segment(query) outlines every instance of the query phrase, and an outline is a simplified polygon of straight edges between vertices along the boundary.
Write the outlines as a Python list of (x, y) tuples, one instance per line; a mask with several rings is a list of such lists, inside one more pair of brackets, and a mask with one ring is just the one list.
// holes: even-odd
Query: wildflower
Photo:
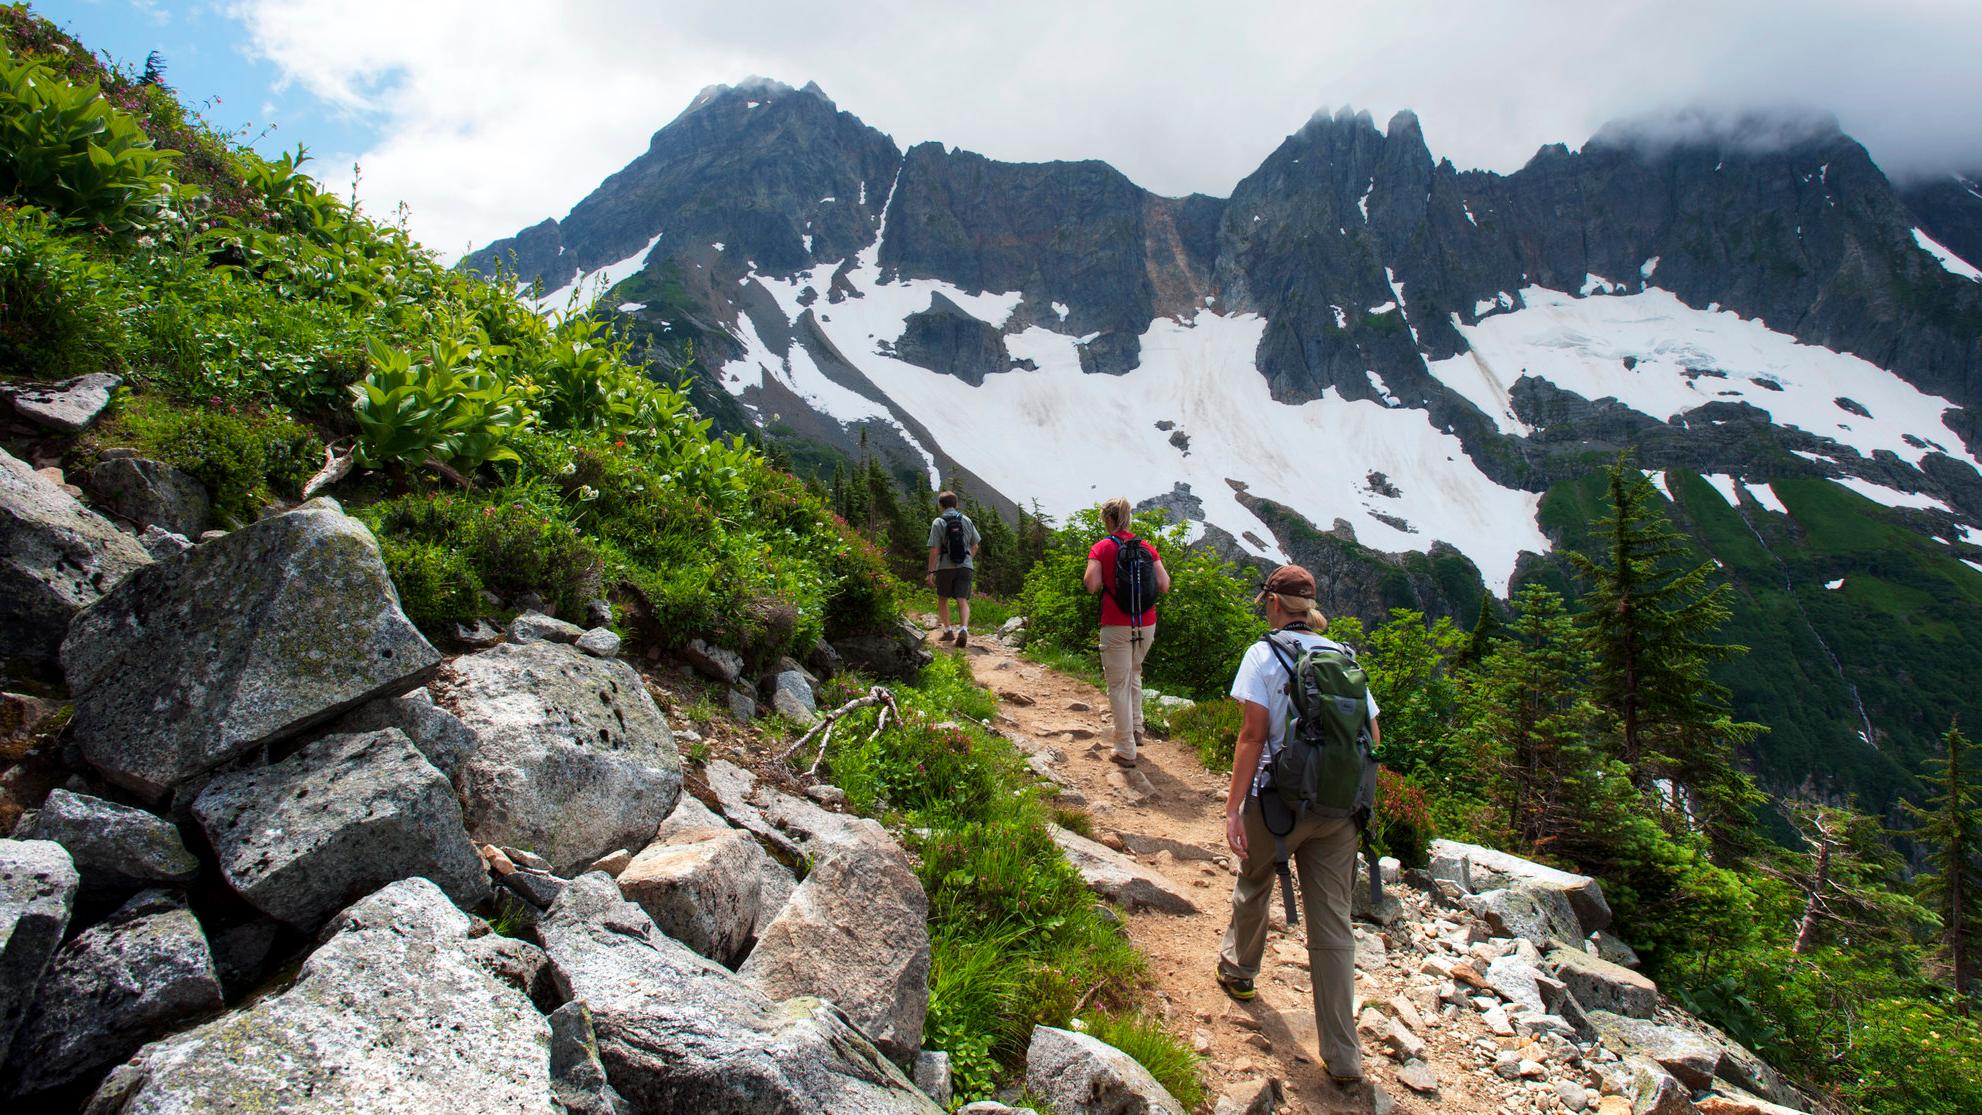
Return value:
[(578, 499), (582, 502), (589, 502), (598, 498), (600, 493), (588, 485), (581, 485), (577, 490), (576, 494)]

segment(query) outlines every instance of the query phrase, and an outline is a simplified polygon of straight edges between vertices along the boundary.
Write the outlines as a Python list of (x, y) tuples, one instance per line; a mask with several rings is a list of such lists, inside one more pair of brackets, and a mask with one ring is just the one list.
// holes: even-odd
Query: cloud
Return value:
[(449, 256), (563, 212), (630, 159), (705, 86), (763, 73), (797, 86), (814, 79), (842, 106), (903, 145), (931, 138), (1005, 159), (1103, 158), (1155, 191), (1225, 193), (1320, 106), (1351, 103), (1383, 120), (1399, 109), (1416, 109), (1433, 152), (1463, 165), (1512, 170), (1546, 142), (1579, 144), (1611, 118), (1691, 106), (1732, 115), (1755, 106), (1797, 105), (1834, 115), (1892, 173), (1921, 173), (1982, 164), (1982, 70), (1972, 59), (1982, 35), (1982, 6), (1954, 0), (1760, 0), (1564, 5), (1516, 0), (1498, 4), (1265, 2), (1242, 6), (1173, 2), (1069, 4), (1062, 0), (1013, 0), (997, 5), (882, 0), (860, 5), (692, 0), (656, 5), (628, 0), (345, 0), (239, 0), (231, 12), (247, 27), (252, 51), (278, 65), (285, 80), (370, 121), (378, 140), (363, 155), (363, 194), (374, 211), (408, 202), (416, 234)]

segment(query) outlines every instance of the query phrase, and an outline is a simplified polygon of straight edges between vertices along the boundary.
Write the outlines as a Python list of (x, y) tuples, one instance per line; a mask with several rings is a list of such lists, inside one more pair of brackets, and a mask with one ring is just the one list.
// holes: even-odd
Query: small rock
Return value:
[(464, 646), (477, 649), (483, 649), (497, 645), (503, 638), (503, 632), (485, 619), (477, 619), (472, 624), (456, 623), (454, 627), (455, 641)]
[(546, 860), (531, 851), (503, 845), (498, 847), (518, 868), (525, 868), (541, 872), (549, 872), (552, 868)]
[(108, 405), (115, 390), (123, 384), (121, 377), (108, 373), (93, 373), (53, 383), (17, 383), (5, 385), (0, 391), (17, 414), (38, 425), (64, 433), (77, 433), (91, 425)]
[(949, 1106), (952, 1097), (950, 1060), (947, 1052), (922, 1050), (915, 1057), (911, 1076), (916, 1086), (926, 1095), (945, 1108)]
[(705, 676), (725, 684), (734, 684), (742, 675), (744, 663), (740, 655), (724, 648), (713, 646), (698, 638), (690, 641), (683, 649), (682, 653), (692, 667)]
[(1213, 1038), (1209, 1030), (1199, 1028), (1194, 1031), (1192, 1038), (1192, 1046), (1194, 1051), (1201, 1055), (1209, 1054), (1213, 1044)]
[(625, 849), (619, 849), (601, 857), (586, 868), (587, 872), (600, 871), (617, 878), (631, 862), (631, 853)]
[(1085, 701), (1076, 700), (1068, 703), (1067, 706), (1068, 711), (1085, 713), (1092, 711), (1092, 705)]
[(1410, 1090), (1427, 1095), (1437, 1094), (1438, 1086), (1436, 1078), (1426, 1063), (1421, 1060), (1411, 1060), (1402, 1065), (1397, 1072), (1397, 1080)]
[(479, 846), (478, 852), (492, 873), (500, 877), (516, 872), (517, 868), (508, 855), (495, 845), (485, 844)]
[(1400, 1061), (1406, 1061), (1423, 1058), (1426, 1048), (1423, 1040), (1396, 1019), (1389, 1019), (1385, 1037), (1395, 1057)]
[(209, 496), (203, 485), (194, 477), (157, 461), (129, 458), (104, 460), (89, 472), (89, 486), (100, 506), (141, 529), (156, 526), (177, 535), (192, 538), (206, 529), (211, 512)]
[(1482, 1020), (1490, 1032), (1499, 1036), (1514, 1036), (1515, 1030), (1505, 1010), (1501, 1005), (1496, 1005), (1482, 1013)]
[(541, 910), (548, 909), (567, 885), (565, 881), (547, 873), (520, 869), (499, 878), (498, 884), (512, 891)]
[(1494, 1072), (1503, 1079), (1511, 1080), (1519, 1079), (1521, 1075), (1521, 1058), (1514, 1052), (1510, 1050), (1503, 1050), (1496, 1054), (1493, 1066)]
[(1527, 1079), (1540, 1079), (1546, 1075), (1546, 1069), (1541, 1063), (1532, 1060), (1524, 1059), (1519, 1062), (1518, 1069), (1520, 1077)]
[(757, 924), (760, 889), (759, 862), (764, 854), (747, 836), (718, 818), (692, 796), (683, 795), (650, 844), (635, 855), (617, 877), (622, 894), (645, 912), (663, 932), (699, 954), (726, 966), (738, 963)]
[(807, 787), (806, 792), (808, 797), (824, 806), (834, 809), (845, 809), (847, 805), (847, 797), (844, 791), (838, 787), (824, 784)]
[(155, 561), (167, 560), (191, 549), (194, 545), (187, 537), (154, 524), (145, 527), (139, 537), (139, 542)]
[(93, 899), (120, 898), (147, 886), (188, 884), (198, 877), (199, 862), (186, 848), (177, 827), (149, 812), (58, 788), (50, 792), (40, 811), (20, 821), (14, 838), (52, 840), (65, 847), (81, 876), (83, 894)]
[(532, 611), (520, 614), (512, 621), (508, 629), (508, 636), (511, 642), (521, 644), (544, 642), (577, 644), (586, 632), (577, 625)]
[(1283, 1100), (1282, 1090), (1278, 1080), (1268, 1077), (1239, 1082), (1218, 1098), (1214, 1108), (1214, 1115), (1274, 1115)]
[(1141, 907), (1168, 913), (1188, 914), (1197, 912), (1196, 904), (1165, 877), (1142, 867), (1122, 854), (1056, 825), (1048, 825), (1049, 834), (1090, 889), (1132, 910)]
[(1119, 1113), (1123, 1115), (1185, 1115), (1184, 1107), (1133, 1058), (1089, 1035), (1035, 1025), (1026, 1058), (1026, 1087), (1056, 1110), (1065, 1113)]
[(1555, 1082), (1555, 1089), (1558, 1100), (1566, 1110), (1573, 1113), (1585, 1110), (1590, 1104), (1590, 1094), (1588, 1089), (1574, 1081), (1563, 1080)]
[(597, 627), (587, 631), (576, 640), (577, 647), (586, 653), (601, 658), (613, 658), (619, 654), (622, 646), (622, 641), (620, 636), (607, 627)]

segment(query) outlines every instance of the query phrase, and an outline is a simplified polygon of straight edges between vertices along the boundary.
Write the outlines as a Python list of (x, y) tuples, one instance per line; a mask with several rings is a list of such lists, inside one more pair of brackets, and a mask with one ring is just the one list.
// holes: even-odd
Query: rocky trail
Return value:
[[(1551, 948), (1551, 918), (1581, 928), (1567, 902), (1505, 902), (1526, 893), (1517, 885), (1473, 895), (1385, 860), (1386, 902), (1375, 918), (1357, 912), (1357, 1006), (1367, 1082), (1350, 1090), (1334, 1085), (1319, 1062), (1303, 929), (1286, 927), (1277, 902), (1255, 1001), (1231, 1001), (1214, 982), (1215, 959), (1228, 918), (1233, 861), (1224, 839), (1225, 776), (1205, 769), (1194, 752), (1172, 739), (1149, 738), (1133, 771), (1109, 763), (1107, 694), (1083, 681), (1031, 661), (998, 637), (978, 637), (961, 653), (933, 641), (932, 650), (966, 654), (976, 679), (1000, 698), (996, 726), (1026, 753), (1035, 774), (1062, 788), (1059, 801), (1090, 813), (1094, 840), (1055, 834), (1090, 884), (1128, 911), (1126, 930), (1146, 956), (1164, 1020), (1203, 1055), (1207, 1085), (1219, 1112), (1599, 1112), (1603, 1115), (1777, 1113), (1789, 1111), (1750, 1092), (1801, 1102), (1792, 1090), (1744, 1049), (1666, 1005), (1649, 979), (1578, 949)], [(1441, 842), (1435, 874), (1487, 874), (1523, 862), (1482, 848), (1478, 865), (1449, 859), (1458, 846)], [(1611, 941), (1614, 957), (1635, 960)]]

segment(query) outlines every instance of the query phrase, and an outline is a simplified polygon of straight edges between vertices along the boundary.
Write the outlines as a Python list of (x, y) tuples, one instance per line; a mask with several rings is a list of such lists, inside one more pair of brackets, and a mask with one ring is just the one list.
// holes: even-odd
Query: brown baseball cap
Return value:
[(1266, 579), (1261, 587), (1261, 592), (1312, 599), (1316, 592), (1316, 581), (1312, 574), (1303, 567), (1295, 564), (1286, 564), (1275, 569)]

